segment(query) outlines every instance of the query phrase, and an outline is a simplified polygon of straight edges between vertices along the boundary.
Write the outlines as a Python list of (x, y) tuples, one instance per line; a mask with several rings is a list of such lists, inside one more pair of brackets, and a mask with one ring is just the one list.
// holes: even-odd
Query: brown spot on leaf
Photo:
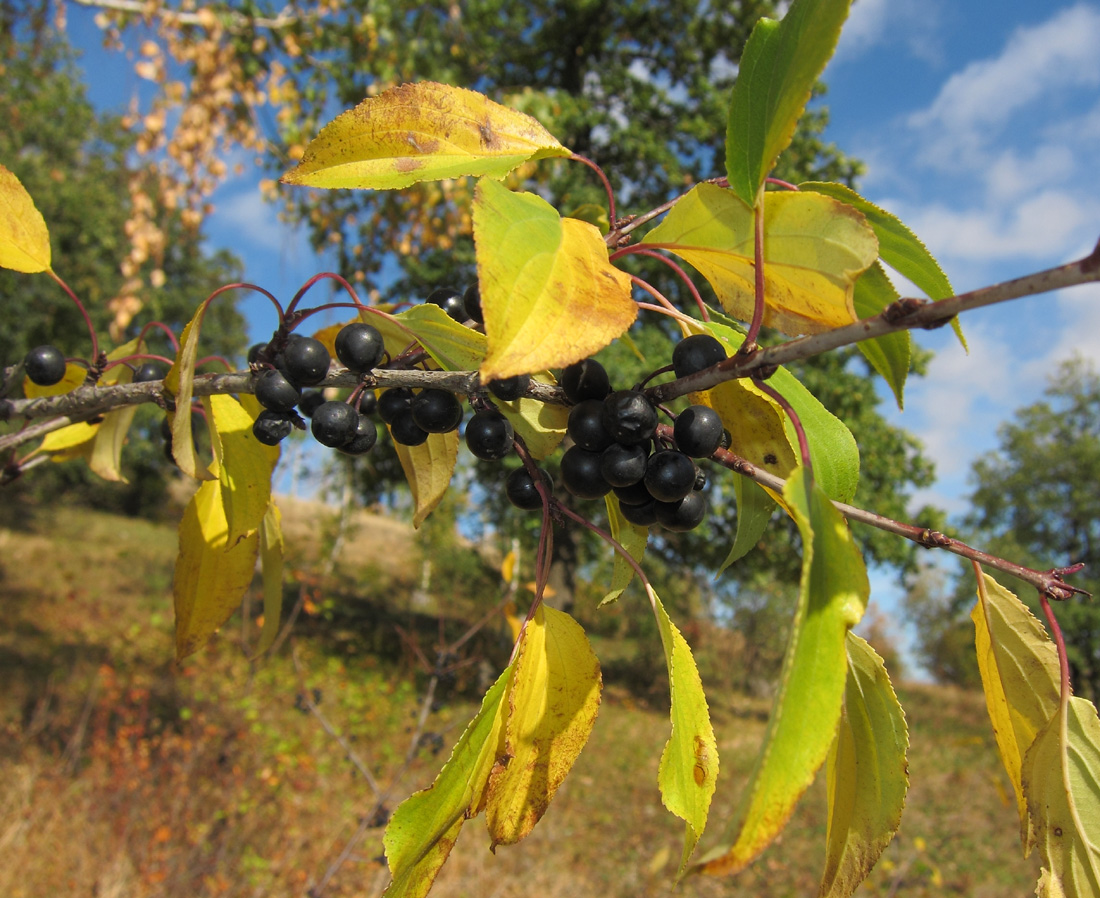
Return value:
[(394, 167), (396, 171), (403, 173), (411, 172), (423, 167), (424, 163), (422, 160), (406, 157), (399, 157), (394, 160)]
[(764, 457), (764, 463), (769, 465), (773, 465), (777, 464), (778, 460), (777, 456), (773, 453), (767, 453)]

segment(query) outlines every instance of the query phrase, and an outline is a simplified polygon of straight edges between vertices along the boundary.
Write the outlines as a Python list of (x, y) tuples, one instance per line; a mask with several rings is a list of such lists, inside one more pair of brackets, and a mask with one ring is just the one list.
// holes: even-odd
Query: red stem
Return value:
[(92, 347), (91, 358), (91, 363), (94, 367), (98, 363), (99, 355), (99, 347), (97, 334), (89, 315), (84, 305), (67, 283), (51, 269), (46, 269), (48, 273), (76, 305), (86, 324), (89, 334)]
[(583, 156), (573, 154), (570, 158), (574, 161), (580, 162), (595, 171), (603, 185), (608, 198), (609, 208), (609, 222), (612, 226), (616, 220), (616, 207), (613, 190), (607, 177), (603, 170), (593, 161)]
[(651, 249), (639, 245), (622, 249), (613, 253), (609, 257), (610, 261), (614, 261), (627, 254), (641, 255), (656, 259), (664, 263), (674, 271), (688, 287), (704, 321), (710, 321), (709, 312), (696, 286), (688, 274), (673, 260)]
[(738, 354), (743, 355), (756, 350), (756, 341), (762, 327), (765, 307), (764, 250), (764, 192), (762, 191), (757, 205), (754, 210), (754, 266), (755, 284), (753, 317), (744, 341)]

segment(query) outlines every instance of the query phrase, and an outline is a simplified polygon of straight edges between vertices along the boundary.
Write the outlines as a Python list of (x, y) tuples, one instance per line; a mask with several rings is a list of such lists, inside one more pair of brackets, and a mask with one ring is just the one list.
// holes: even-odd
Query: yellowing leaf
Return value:
[(261, 444), (252, 433), (254, 419), (233, 396), (225, 395), (214, 395), (203, 399), (211, 426), (212, 439), (218, 459), (219, 477), (229, 530), (227, 539), (230, 546), (257, 530), (268, 511), (270, 503), (272, 473), (279, 456), (279, 448)]
[(71, 362), (66, 364), (66, 371), (62, 380), (55, 384), (48, 386), (42, 386), (35, 384), (28, 378), (24, 378), (23, 389), (25, 397), (29, 399), (42, 398), (66, 394), (81, 386), (86, 382), (88, 373), (87, 368), (81, 365)]
[(567, 614), (541, 604), (522, 632), (507, 699), (503, 755), (492, 768), (486, 795), (486, 819), (493, 845), (514, 844), (527, 836), (545, 811), (588, 739), (600, 705), (601, 674), (599, 664), (580, 625)]
[(488, 351), (480, 370), (483, 381), (562, 367), (595, 353), (626, 331), (637, 316), (628, 275), (610, 264), (606, 247), (597, 229), (582, 221), (561, 218), (550, 204), (530, 193), (515, 193), (495, 182), (484, 179), (478, 183), (474, 204), (474, 234)]
[(440, 868), (446, 859), (466, 818), (479, 812), (491, 770), (503, 751), (504, 693), (512, 675), (512, 667), (508, 667), (485, 695), (480, 709), (456, 745), (451, 756), (430, 788), (414, 794), (396, 809), (386, 829), (383, 839), (387, 861), (393, 880), (384, 893), (385, 898), (422, 898), (429, 890)]
[(685, 821), (685, 839), (680, 868), (683, 872), (705, 828), (711, 801), (715, 790), (719, 768), (718, 748), (709, 715), (709, 709), (695, 662), (687, 642), (668, 616), (657, 594), (647, 584), (647, 592), (657, 620), (666, 659), (670, 687), (672, 731), (663, 751), (659, 767), (658, 782), (664, 805), (671, 812)]
[(283, 596), (283, 554), (284, 544), (281, 529), (281, 513), (272, 499), (261, 523), (259, 538), (263, 586), (263, 625), (253, 658), (265, 653), (273, 644), (278, 633), (281, 620)]
[(1023, 760), (1023, 783), (1036, 844), (1044, 867), (1037, 891), (1040, 898), (1093, 898), (1100, 893), (1100, 727), (1095, 706), (1083, 698), (1070, 695), (1037, 737)]
[[(622, 515), (618, 499), (609, 494), (605, 498), (611, 536), (624, 547), (635, 561), (641, 562), (648, 542), (649, 528), (631, 523)], [(601, 607), (618, 599), (636, 575), (634, 569), (619, 553), (615, 551), (613, 572), (608, 591), (599, 603)]]
[(198, 457), (193, 443), (190, 410), (193, 394), (193, 384), (201, 326), (206, 307), (205, 302), (198, 309), (195, 315), (184, 329), (176, 359), (163, 381), (164, 390), (174, 396), (176, 411), (170, 415), (172, 435), (172, 456), (182, 471), (192, 477), (202, 480), (209, 479), (211, 475)]
[(419, 446), (406, 446), (395, 442), (394, 447), (410, 488), (414, 504), (413, 526), (418, 528), (441, 500), (449, 485), (458, 455), (459, 438), (457, 430), (442, 434), (430, 434), (427, 440)]
[(827, 764), (829, 814), (826, 863), (819, 895), (823, 898), (848, 898), (869, 873), (898, 828), (908, 786), (907, 763), (908, 734), (904, 715), (881, 659), (865, 641), (849, 631), (847, 638), (848, 669), (843, 712)]
[[(564, 406), (541, 402), (533, 399), (523, 398), (509, 402), (495, 400), (498, 410), (512, 423), (515, 433), (523, 439), (532, 456), (538, 461), (550, 456), (562, 442), (566, 431), (569, 409)], [(553, 382), (552, 376), (547, 374), (535, 376), (534, 380)]]
[(1056, 649), (1040, 623), (1017, 597), (983, 572), (978, 582), (978, 600), (971, 615), (975, 625), (976, 654), (987, 705), (1000, 757), (1014, 789), (1020, 818), (1021, 839), (1025, 852), (1029, 852), (1032, 840), (1022, 779), (1023, 758), (1037, 735), (1057, 711), (1060, 692), (1060, 672)]
[(49, 270), (51, 262), (51, 249), (47, 226), (29, 194), (15, 175), (4, 166), (0, 164), (0, 267), (26, 273), (34, 273)]
[(176, 564), (173, 586), (176, 622), (176, 657), (181, 660), (201, 648), (232, 614), (252, 580), (258, 551), (258, 535), (254, 534), (228, 547), (228, 523), (224, 514), (221, 481), (214, 479), (203, 483), (189, 502), (179, 526), (180, 549)]
[(431, 82), (397, 85), (345, 112), (329, 123), (307, 147), (300, 164), (281, 178), (282, 183), (325, 188), (400, 189), (420, 181), (471, 176), (503, 177), (524, 162), (550, 157), (572, 155), (532, 117), (503, 106), (472, 90)]
[(470, 371), (479, 369), (486, 352), (486, 337), (481, 333), (466, 327), (453, 319), (439, 306), (432, 303), (422, 303), (392, 317), (409, 331), (443, 370), (456, 371)]
[(781, 832), (799, 799), (826, 758), (839, 722), (847, 672), (846, 636), (865, 611), (869, 588), (865, 566), (845, 520), (820, 487), (808, 479), (805, 468), (798, 468), (787, 481), (783, 500), (797, 523), (803, 543), (803, 561), (797, 610), (764, 743), (736, 814), (724, 836), (722, 845), (708, 854), (701, 863), (704, 872), (722, 874), (740, 871)]
[[(847, 205), (818, 193), (768, 192), (764, 203), (765, 325), (791, 335), (815, 333), (857, 321), (852, 291), (857, 278), (878, 256), (878, 240), (861, 213)], [(690, 262), (709, 281), (725, 310), (739, 320), (751, 320), (755, 300), (754, 211), (731, 191), (707, 184), (699, 184), (673, 207), (664, 221), (646, 236), (643, 243), (661, 246)]]
[[(116, 482), (126, 482), (121, 473), (121, 452), (137, 410), (135, 405), (114, 410), (105, 414), (96, 434), (88, 462), (91, 470), (105, 480)], [(126, 366), (119, 366), (107, 373), (120, 372), (120, 377), (111, 381), (115, 383), (130, 383), (132, 378), (132, 371)]]
[(55, 460), (67, 460), (84, 455), (90, 454), (93, 446), (93, 441), (99, 429), (99, 423), (91, 424), (84, 422), (77, 422), (47, 434), (35, 452), (48, 452), (53, 454)]

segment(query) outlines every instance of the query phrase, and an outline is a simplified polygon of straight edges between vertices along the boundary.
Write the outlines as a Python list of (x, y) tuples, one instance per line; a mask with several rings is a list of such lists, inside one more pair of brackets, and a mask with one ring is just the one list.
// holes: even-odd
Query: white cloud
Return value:
[(243, 240), (254, 246), (268, 248), (281, 246), (294, 238), (294, 230), (284, 223), (279, 221), (276, 207), (264, 201), (258, 189), (233, 192), (225, 196), (219, 195), (215, 197), (215, 215), (210, 218), (211, 225), (231, 231), (235, 238), (234, 243)]
[(838, 63), (853, 60), (874, 47), (900, 40), (914, 57), (924, 59), (938, 58), (939, 42), (933, 38), (937, 23), (937, 5), (930, 0), (857, 0), (852, 6), (833, 58)]

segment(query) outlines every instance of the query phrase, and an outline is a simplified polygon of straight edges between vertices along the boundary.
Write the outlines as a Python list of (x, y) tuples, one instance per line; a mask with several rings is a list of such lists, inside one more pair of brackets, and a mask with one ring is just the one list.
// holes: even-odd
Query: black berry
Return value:
[(701, 492), (694, 491), (689, 493), (686, 497), (675, 502), (656, 502), (656, 509), (657, 521), (664, 529), (677, 532), (685, 532), (693, 529), (701, 524), (706, 515), (707, 505), (705, 498)]
[(414, 421), (411, 409), (397, 415), (395, 419), (390, 423), (391, 436), (395, 443), (407, 446), (415, 446), (423, 444), (430, 435)]
[(426, 302), (439, 306), (453, 319), (461, 323), (467, 320), (465, 305), (462, 294), (453, 287), (444, 287), (434, 290), (427, 298)]
[(488, 384), (491, 394), (504, 401), (515, 401), (524, 395), (531, 381), (530, 375), (525, 374), (492, 381)]
[(247, 362), (251, 365), (259, 363), (261, 360), (260, 355), (266, 351), (268, 344), (266, 343), (259, 343), (251, 345), (247, 353)]
[(602, 419), (603, 401), (592, 399), (582, 401), (571, 409), (568, 417), (567, 432), (577, 445), (592, 452), (601, 452), (615, 441), (604, 425)]
[(657, 522), (657, 508), (660, 503), (650, 498), (648, 501), (642, 504), (634, 505), (627, 504), (620, 501), (620, 512), (627, 521), (638, 526), (648, 527)]
[(611, 391), (609, 377), (603, 366), (594, 359), (586, 359), (566, 367), (562, 372), (560, 384), (567, 398), (575, 404), (588, 399), (604, 399)]
[(330, 400), (321, 404), (312, 414), (311, 433), (321, 444), (333, 448), (339, 448), (355, 437), (358, 424), (359, 413), (347, 403), (337, 400)]
[(290, 434), (294, 426), (294, 418), (291, 414), (264, 409), (255, 421), (252, 430), (255, 437), (259, 442), (269, 446), (277, 445)]
[(51, 386), (57, 384), (64, 378), (66, 371), (66, 359), (59, 349), (51, 345), (41, 345), (29, 351), (24, 358), (24, 365), (26, 376), (35, 384), (39, 386)]
[(679, 413), (674, 424), (674, 438), (678, 449), (691, 457), (698, 458), (708, 457), (719, 448), (724, 430), (721, 418), (715, 410), (707, 406), (693, 405)]
[(331, 357), (325, 345), (315, 338), (305, 337), (296, 337), (288, 341), (282, 355), (282, 361), (289, 380), (300, 386), (311, 386), (321, 383), (327, 375), (331, 361)]
[(359, 399), (358, 407), (361, 414), (366, 415), (372, 414), (377, 410), (378, 402), (377, 397), (374, 391), (370, 389), (366, 389), (361, 392)]
[(464, 307), (467, 318), (479, 323), (484, 322), (479, 284), (476, 281), (467, 287), (463, 294), (463, 299)]
[(614, 443), (603, 450), (601, 457), (600, 470), (604, 478), (614, 487), (624, 488), (641, 481), (645, 476), (648, 457), (648, 453), (643, 444), (624, 445), (619, 443)]
[(351, 440), (338, 448), (340, 452), (349, 455), (357, 456), (365, 454), (371, 450), (377, 441), (377, 427), (367, 415), (359, 414), (355, 432)]
[(326, 401), (323, 392), (318, 390), (311, 390), (303, 393), (301, 398), (298, 403), (298, 409), (303, 416), (311, 418), (315, 410)]
[(352, 372), (361, 374), (375, 368), (383, 357), (385, 350), (382, 334), (374, 327), (362, 322), (353, 322), (341, 328), (334, 341), (334, 347), (339, 361)]
[(567, 490), (575, 496), (582, 499), (597, 499), (607, 494), (611, 489), (611, 485), (605, 480), (600, 472), (600, 454), (574, 446), (565, 452), (561, 460), (561, 473), (562, 481)]
[(143, 363), (135, 370), (132, 378), (134, 383), (149, 382), (160, 380), (164, 378), (167, 373), (167, 368), (161, 363), (149, 361)]
[(642, 392), (627, 390), (613, 393), (604, 400), (602, 412), (602, 423), (613, 439), (621, 443), (636, 443), (652, 438), (655, 433), (658, 420), (656, 409)]
[(429, 433), (445, 433), (456, 429), (461, 421), (463, 413), (461, 404), (453, 393), (440, 389), (425, 389), (414, 397), (411, 404), (411, 411), (413, 419), (420, 428)]
[(495, 410), (488, 409), (476, 412), (468, 422), (465, 431), (466, 446), (475, 457), (485, 460), (494, 461), (504, 457), (513, 449), (514, 430), (510, 421), (502, 414)]
[(678, 343), (673, 351), (672, 362), (677, 378), (688, 376), (710, 367), (726, 358), (726, 353), (722, 344), (714, 337), (708, 334), (700, 334), (687, 337)]
[(285, 413), (291, 411), (299, 402), (302, 398), (301, 389), (286, 378), (282, 372), (274, 368), (263, 370), (255, 379), (255, 393), (257, 401), (268, 410)]
[(382, 421), (392, 425), (394, 419), (410, 409), (413, 397), (412, 389), (399, 387), (386, 390), (377, 399), (377, 412)]
[(639, 481), (626, 487), (614, 487), (613, 491), (618, 498), (621, 505), (641, 505), (653, 500), (653, 498), (646, 488), (643, 480)]
[(675, 502), (685, 497), (692, 491), (695, 481), (695, 465), (687, 455), (675, 450), (664, 450), (655, 453), (650, 457), (646, 469), (644, 481), (647, 489), (654, 498), (662, 502)]
[[(525, 510), (534, 510), (542, 507), (542, 499), (539, 493), (534, 480), (524, 467), (520, 467), (510, 473), (505, 483), (507, 499), (516, 507)], [(539, 469), (539, 474), (549, 494), (553, 492), (553, 480), (546, 471)]]

